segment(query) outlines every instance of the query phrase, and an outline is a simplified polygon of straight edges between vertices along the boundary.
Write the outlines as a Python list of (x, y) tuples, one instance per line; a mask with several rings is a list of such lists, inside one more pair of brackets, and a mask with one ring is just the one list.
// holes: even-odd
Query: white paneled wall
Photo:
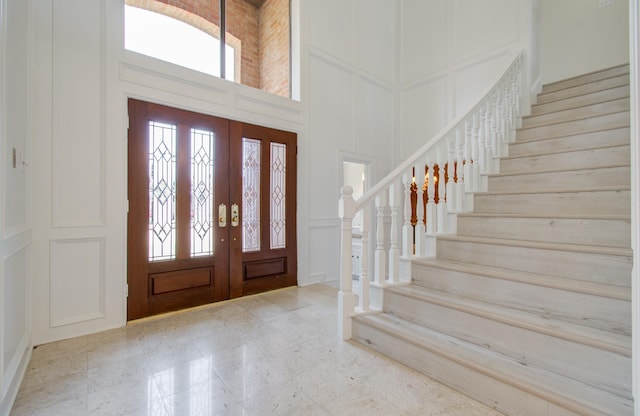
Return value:
[(385, 0), (332, 0), (305, 2), (309, 8), (309, 42), (308, 127), (310, 152), (309, 187), (309, 245), (303, 249), (309, 250), (309, 282), (337, 280), (339, 267), (338, 258), (339, 224), (337, 218), (337, 201), (340, 187), (342, 163), (340, 154), (358, 155), (364, 159), (375, 161), (376, 170), (370, 183), (389, 172), (396, 143), (394, 137), (394, 94), (397, 44), (396, 31), (398, 2)]
[(30, 356), (31, 346), (31, 325), (29, 263), (31, 252), (31, 227), (29, 217), (29, 196), (30, 160), (28, 136), (29, 132), (28, 99), (28, 32), (24, 30), (29, 24), (28, 3), (21, 0), (0, 0), (0, 110), (0, 322), (0, 415), (8, 415)]
[(400, 23), (401, 43), (401, 77), (399, 84), (398, 128), (402, 142), (397, 162), (403, 160), (450, 121), (470, 108), (479, 97), (482, 92), (496, 81), (495, 77), (520, 50), (525, 50), (525, 62), (531, 62), (533, 39), (536, 35), (532, 23), (536, 0), (489, 0), (485, 1), (469, 0), (436, 0), (427, 2), (419, 0), (401, 0)]

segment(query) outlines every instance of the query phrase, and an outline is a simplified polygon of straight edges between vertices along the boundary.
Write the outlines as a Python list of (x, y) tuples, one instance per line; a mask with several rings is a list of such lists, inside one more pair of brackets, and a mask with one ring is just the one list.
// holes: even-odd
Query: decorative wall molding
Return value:
[[(103, 318), (105, 317), (105, 238), (80, 238), (76, 239), (51, 239), (50, 244), (50, 327), (53, 328)], [(71, 305), (69, 299), (75, 299)]]

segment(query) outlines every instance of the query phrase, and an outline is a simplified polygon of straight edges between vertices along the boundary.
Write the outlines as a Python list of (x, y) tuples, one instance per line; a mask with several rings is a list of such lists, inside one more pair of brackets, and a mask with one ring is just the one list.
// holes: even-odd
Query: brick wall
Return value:
[(290, 21), (289, 0), (266, 0), (259, 11), (260, 65), (260, 89), (279, 95), (289, 97), (290, 59)]

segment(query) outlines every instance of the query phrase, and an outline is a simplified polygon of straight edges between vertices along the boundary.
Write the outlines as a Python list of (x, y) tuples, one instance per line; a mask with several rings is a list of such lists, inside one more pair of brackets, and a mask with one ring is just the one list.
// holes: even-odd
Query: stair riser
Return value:
[(413, 282), (415, 285), (511, 308), (549, 319), (556, 319), (619, 334), (630, 335), (631, 331), (629, 319), (631, 312), (631, 304), (627, 301), (531, 284), (479, 275), (453, 270), (449, 270), (424, 264), (413, 264), (412, 269)]
[(527, 173), (560, 170), (585, 169), (598, 168), (614, 166), (625, 166), (630, 164), (630, 150), (629, 146), (617, 146), (611, 147), (545, 155), (502, 159), (500, 163), (500, 174)]
[(568, 88), (586, 84), (605, 79), (623, 75), (629, 75), (629, 65), (622, 65), (616, 67), (571, 78), (544, 85), (542, 89), (542, 93), (547, 93)]
[(513, 194), (496, 195), (492, 194), (474, 194), (474, 211), (478, 213), (486, 213), (507, 214), (516, 213), (524, 215), (553, 215), (559, 212), (568, 215), (630, 215), (630, 191), (605, 191), (585, 192)]
[(629, 97), (630, 93), (630, 89), (628, 85), (627, 85), (570, 98), (545, 104), (535, 105), (532, 108), (531, 115), (538, 115), (580, 107), (604, 102)]
[(552, 138), (611, 129), (629, 127), (629, 112), (621, 112), (584, 119), (549, 125), (518, 130), (516, 134), (516, 141), (520, 141), (538, 139)]
[(629, 85), (629, 74), (625, 74), (601, 80), (585, 84), (566, 88), (556, 91), (538, 95), (537, 100), (537, 104), (544, 104), (550, 102), (573, 97), (622, 86)]
[(538, 248), (500, 245), (439, 238), (436, 245), (437, 257), (442, 259), (516, 270), (593, 282), (619, 286), (630, 287), (631, 263), (631, 257), (602, 254), (548, 250)]
[(625, 397), (629, 397), (631, 359), (621, 355), (525, 329), (463, 311), (387, 292), (384, 301), (385, 312), (409, 321), (505, 355), (527, 366), (533, 366), (562, 374), (582, 382)]
[(536, 218), (486, 217), (473, 217), (461, 215), (457, 217), (457, 233), (461, 236), (468, 236), (535, 241), (542, 242), (593, 245), (624, 248), (630, 248), (631, 240), (631, 225), (629, 220)]
[(488, 179), (488, 190), (491, 192), (522, 192), (524, 189), (527, 192), (542, 192), (565, 191), (569, 190), (578, 191), (601, 190), (612, 186), (623, 187), (630, 187), (630, 167), (615, 167), (613, 168), (607, 168), (561, 172), (538, 173), (521, 175), (510, 175), (490, 176)]
[(528, 128), (553, 124), (576, 120), (580, 120), (591, 117), (625, 111), (629, 111), (630, 103), (628, 98), (623, 98), (602, 103), (591, 104), (586, 106), (558, 111), (546, 114), (525, 117), (522, 121), (522, 128)]
[[(385, 332), (369, 326), (361, 322), (354, 321), (353, 328), (353, 339), (358, 342), (433, 378), (444, 384), (485, 404), (507, 415), (519, 415), (580, 416), (580, 413), (573, 413), (567, 410), (559, 408), (545, 400), (511, 385), (484, 374), (479, 371), (457, 362), (452, 361), (438, 354)], [(558, 413), (552, 413), (554, 408)]]
[(509, 145), (509, 156), (522, 156), (561, 152), (607, 146), (625, 145), (629, 145), (630, 135), (629, 128), (614, 129), (568, 136), (544, 140), (536, 140), (525, 142), (517, 142)]

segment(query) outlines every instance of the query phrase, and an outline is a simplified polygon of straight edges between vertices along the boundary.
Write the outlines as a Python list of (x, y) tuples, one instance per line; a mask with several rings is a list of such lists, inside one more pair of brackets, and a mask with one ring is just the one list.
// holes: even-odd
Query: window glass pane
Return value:
[(291, 67), (291, 23), (290, 0), (225, 0), (225, 17), (221, 20), (220, 0), (125, 0), (125, 49), (133, 51), (215, 76), (221, 76), (220, 44), (221, 28), (224, 24), (225, 46), (225, 78), (252, 87), (285, 97), (291, 97), (290, 77)]
[(163, 260), (175, 258), (176, 238), (176, 126), (152, 121), (149, 124), (149, 250), (149, 260)]
[(214, 253), (213, 238), (214, 229), (213, 227), (215, 202), (214, 197), (214, 141), (215, 137), (213, 132), (191, 129), (191, 252), (192, 256), (212, 255)]
[[(125, 48), (129, 50), (215, 76), (220, 76), (220, 48), (219, 3), (215, 1), (206, 1), (206, 7), (198, 7), (200, 2), (181, 2), (181, 8), (169, 5), (160, 0), (155, 1), (127, 0), (125, 7)], [(225, 47), (227, 79), (233, 80), (235, 58), (233, 47), (229, 44)]]
[(242, 232), (242, 242), (243, 252), (260, 251), (260, 174), (261, 142), (258, 140), (243, 138), (242, 157)]
[(271, 143), (270, 166), (270, 242), (271, 249), (286, 248), (286, 204), (286, 145), (278, 143)]

